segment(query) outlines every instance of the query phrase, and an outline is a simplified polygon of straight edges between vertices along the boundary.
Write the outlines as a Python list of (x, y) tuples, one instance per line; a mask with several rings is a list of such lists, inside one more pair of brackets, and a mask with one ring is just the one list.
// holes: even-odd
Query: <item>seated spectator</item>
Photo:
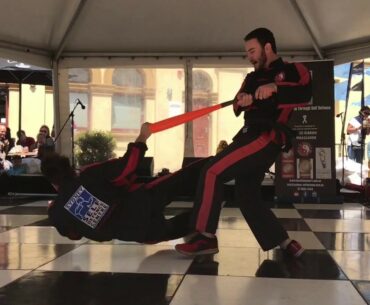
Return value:
[(38, 151), (38, 157), (41, 158), (44, 152), (51, 152), (55, 151), (55, 146), (54, 141), (51, 137), (50, 134), (50, 130), (48, 126), (46, 125), (42, 125), (39, 130), (39, 134), (38, 135), (35, 143), (31, 150), (33, 150), (37, 149)]
[(15, 139), (11, 137), (11, 129), (8, 127), (6, 127), (6, 138), (9, 142), (9, 150), (15, 146)]
[(5, 125), (1, 124), (0, 125), (0, 172), (6, 171), (10, 169), (12, 163), (5, 159), (10, 149), (10, 144), (8, 139), (6, 137), (7, 132), (7, 128)]
[(24, 130), (19, 130), (17, 133), (18, 141), (17, 139), (16, 145), (20, 145), (23, 147), (28, 147), (28, 150), (31, 151), (33, 146), (35, 145), (35, 139), (32, 137), (30, 137), (26, 136), (26, 134)]
[(47, 152), (53, 152), (54, 150), (54, 141), (52, 146), (48, 140), (48, 139), (44, 133), (39, 133), (37, 136), (36, 145), (35, 149), (32, 151), (37, 151), (37, 157), (40, 159), (42, 159)]
[(56, 137), (55, 130), (55, 125), (53, 125), (51, 133), (51, 137), (55, 140), (55, 135)]
[(224, 150), (228, 145), (227, 141), (223, 140), (221, 140), (218, 145), (216, 150), (216, 154), (217, 154)]
[[(6, 132), (7, 130), (5, 125), (0, 124), (0, 153), (7, 155), (6, 154), (8, 153), (9, 149), (9, 141), (6, 137)], [(1, 156), (3, 156), (2, 154)]]

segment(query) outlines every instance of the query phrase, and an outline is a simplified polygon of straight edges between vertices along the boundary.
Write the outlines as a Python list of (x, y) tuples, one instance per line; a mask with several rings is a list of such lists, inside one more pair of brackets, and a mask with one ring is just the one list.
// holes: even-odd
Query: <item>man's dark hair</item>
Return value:
[(56, 153), (49, 153), (41, 160), (41, 172), (51, 183), (59, 186), (62, 182), (69, 179), (73, 179), (75, 176), (75, 172), (71, 166), (68, 158), (60, 155)]
[(23, 134), (25, 135), (25, 131), (23, 130), (18, 130), (17, 133), (16, 132), (18, 139), (22, 133)]
[(274, 36), (272, 32), (266, 28), (257, 28), (249, 33), (244, 37), (244, 41), (247, 41), (253, 39), (257, 39), (260, 44), (264, 47), (267, 44), (265, 43), (270, 43), (273, 51), (274, 53), (278, 53), (277, 52), (276, 44)]
[(361, 107), (361, 108), (359, 112), (359, 114), (364, 116), (365, 115), (370, 115), (370, 108), (368, 106), (365, 106)]

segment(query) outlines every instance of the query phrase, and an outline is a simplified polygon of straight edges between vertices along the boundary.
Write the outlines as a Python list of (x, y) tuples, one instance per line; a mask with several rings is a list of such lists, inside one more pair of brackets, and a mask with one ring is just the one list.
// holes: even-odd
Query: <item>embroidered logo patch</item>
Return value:
[(283, 72), (281, 72), (275, 76), (275, 82), (280, 82), (284, 81), (285, 77), (285, 73)]
[(80, 186), (64, 206), (64, 208), (79, 220), (87, 225), (93, 229), (97, 227), (103, 217), (109, 209), (109, 205), (103, 202), (94, 196), (89, 192), (82, 186)]

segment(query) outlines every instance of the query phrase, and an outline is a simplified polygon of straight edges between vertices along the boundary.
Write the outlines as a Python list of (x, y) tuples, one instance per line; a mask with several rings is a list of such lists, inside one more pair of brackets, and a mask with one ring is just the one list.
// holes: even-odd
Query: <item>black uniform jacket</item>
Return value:
[(78, 178), (69, 181), (65, 181), (60, 187), (57, 198), (50, 206), (48, 210), (49, 218), (60, 234), (71, 239), (79, 239), (83, 237), (98, 241), (107, 241), (113, 239), (117, 239), (140, 242), (145, 241), (151, 217), (151, 207), (149, 195), (143, 185), (136, 183), (136, 176), (135, 172), (147, 149), (144, 143), (129, 143), (127, 152), (123, 157), (105, 162), (92, 165), (83, 171)]
[[(294, 108), (300, 106), (306, 106), (311, 101), (312, 95), (311, 75), (308, 69), (301, 63), (286, 63), (280, 57), (269, 65), (269, 67), (252, 72), (247, 75), (238, 93), (243, 92), (254, 95), (258, 87), (265, 84), (274, 83), (277, 85), (277, 93), (269, 98), (261, 100), (254, 99), (253, 103), (246, 107), (242, 107), (234, 103), (234, 112), (237, 117), (244, 111), (244, 117), (245, 123), (243, 129), (247, 127), (250, 131), (259, 133), (273, 129), (277, 129), (285, 133), (290, 130), (286, 125)], [(242, 133), (243, 128), (238, 134)]]

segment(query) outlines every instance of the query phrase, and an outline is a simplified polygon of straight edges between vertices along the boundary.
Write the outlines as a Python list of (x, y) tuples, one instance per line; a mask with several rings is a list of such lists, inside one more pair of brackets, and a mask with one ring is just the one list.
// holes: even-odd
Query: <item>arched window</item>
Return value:
[(212, 92), (212, 81), (208, 74), (206, 72), (202, 71), (194, 71), (193, 76), (193, 91), (195, 91), (208, 92), (208, 93)]
[(112, 83), (115, 85), (126, 87), (142, 88), (144, 84), (144, 80), (142, 74), (136, 69), (116, 69), (113, 74)]
[(145, 81), (141, 72), (136, 69), (120, 69), (115, 70), (113, 74), (112, 81), (113, 85), (121, 87), (117, 89), (112, 98), (112, 129), (123, 129), (129, 132), (136, 132), (140, 127), (144, 120), (144, 93), (143, 89)]

